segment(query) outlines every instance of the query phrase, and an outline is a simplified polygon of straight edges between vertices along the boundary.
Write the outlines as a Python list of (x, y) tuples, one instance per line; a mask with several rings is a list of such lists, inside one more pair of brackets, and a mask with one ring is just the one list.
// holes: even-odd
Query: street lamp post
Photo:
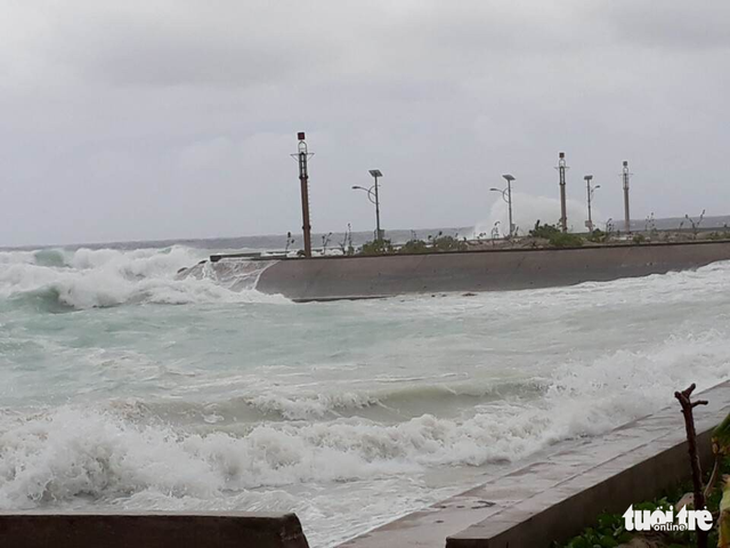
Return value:
[(374, 178), (374, 185), (373, 185), (375, 197), (376, 215), (376, 236), (378, 241), (381, 241), (383, 238), (383, 234), (381, 229), (380, 220), (379, 190), (378, 179), (383, 176), (381, 171), (377, 169), (372, 169), (374, 170), (369, 170), (369, 174)]
[(587, 195), (587, 199), (588, 219), (586, 222), (586, 227), (588, 228), (589, 232), (593, 232), (592, 211), (592, 201), (593, 195), (596, 189), (600, 188), (600, 185), (592, 186), (593, 175), (586, 175), (584, 178), (586, 182)]
[(569, 169), (566, 163), (564, 152), (559, 152), (559, 163), (556, 168), (559, 172), (559, 183), (560, 193), (561, 215), (560, 222), (562, 233), (568, 233), (567, 216), (566, 185), (566, 170)]
[(506, 174), (502, 177), (507, 181), (507, 185), (506, 189), (490, 188), (490, 191), (497, 192), (501, 193), (504, 201), (508, 204), (509, 220), (509, 234), (508, 238), (512, 238), (514, 233), (514, 229), (512, 205), (512, 201), (511, 186), (512, 182), (516, 180), (511, 174)]
[(384, 176), (380, 170), (375, 169), (373, 170), (369, 170), (370, 175), (374, 178), (374, 184), (369, 188), (358, 186), (352, 186), (352, 190), (361, 190), (366, 192), (370, 201), (375, 205), (376, 213), (376, 226), (375, 237), (376, 241), (381, 241), (384, 235), (380, 223), (379, 185), (377, 180)]

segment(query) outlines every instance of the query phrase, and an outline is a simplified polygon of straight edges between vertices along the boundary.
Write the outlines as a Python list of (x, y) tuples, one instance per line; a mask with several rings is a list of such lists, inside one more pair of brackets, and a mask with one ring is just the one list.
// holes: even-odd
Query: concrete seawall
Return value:
[(280, 294), (297, 301), (348, 299), (388, 297), (407, 294), (450, 292), (473, 292), (538, 288), (572, 285), (589, 281), (607, 281), (628, 277), (637, 277), (701, 267), (716, 261), (730, 260), (730, 241), (703, 241), (690, 243), (623, 245), (566, 249), (516, 249), (447, 253), (366, 257), (333, 257), (282, 260), (266, 269), (259, 278), (257, 289), (265, 293)]
[(20, 513), (16, 514), (0, 514), (0, 546), (10, 548), (239, 548), (247, 547), (266, 548), (309, 548), (297, 516), (292, 514), (278, 515), (235, 513), (210, 514), (158, 513), (134, 514), (54, 514)]

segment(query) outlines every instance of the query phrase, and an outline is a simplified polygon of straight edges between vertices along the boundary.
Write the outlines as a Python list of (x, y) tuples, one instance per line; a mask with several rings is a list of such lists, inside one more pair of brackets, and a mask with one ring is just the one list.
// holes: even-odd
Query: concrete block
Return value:
[(119, 514), (105, 513), (85, 514), (63, 513), (46, 514), (40, 513), (2, 513), (0, 517), (0, 545), (4, 548), (309, 548), (298, 518), (295, 514), (276, 515), (237, 513), (215, 514), (149, 513), (131, 513)]

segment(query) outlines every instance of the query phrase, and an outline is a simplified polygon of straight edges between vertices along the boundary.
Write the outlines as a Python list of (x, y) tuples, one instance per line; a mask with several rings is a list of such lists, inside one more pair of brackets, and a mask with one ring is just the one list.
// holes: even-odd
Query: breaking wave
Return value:
[(73, 251), (61, 249), (47, 249), (35, 251), (0, 252), (0, 299), (6, 299), (17, 306), (31, 306), (44, 311), (61, 311), (65, 309), (85, 309), (138, 303), (179, 304), (216, 302), (283, 301), (283, 299), (266, 297), (254, 290), (256, 277), (242, 275), (235, 281), (221, 279), (212, 271), (206, 272), (202, 266), (197, 267), (198, 276), (179, 276), (178, 272), (204, 260), (207, 255), (204, 251), (178, 245), (164, 249), (141, 249), (130, 251), (107, 249), (80, 249)]
[[(460, 416), (445, 418), (426, 413), (398, 422), (375, 421), (356, 414), (325, 420), (303, 420), (301, 415), (292, 420), (237, 423), (234, 410), (222, 405), (208, 410), (229, 422), (229, 428), (176, 426), (157, 417), (141, 416), (135, 406), (111, 405), (89, 409), (66, 406), (32, 414), (0, 413), (0, 508), (28, 508), (85, 497), (104, 501), (151, 491), (173, 499), (214, 499), (226, 493), (309, 482), (342, 482), (417, 472), (431, 466), (474, 466), (523, 458), (560, 440), (598, 434), (671, 403), (673, 390), (699, 378), (702, 389), (725, 379), (730, 361), (730, 347), (721, 333), (710, 332), (700, 336), (670, 337), (663, 344), (641, 352), (614, 351), (586, 363), (567, 363), (539, 384), (539, 394), (531, 394), (535, 384), (526, 382), (527, 392), (517, 391), (515, 396), (481, 403)], [(377, 397), (351, 394), (316, 402), (328, 410), (358, 409), (376, 404), (380, 399), (396, 406), (403, 396), (397, 390)], [(428, 389), (422, 393), (424, 409), (433, 406), (434, 391)]]

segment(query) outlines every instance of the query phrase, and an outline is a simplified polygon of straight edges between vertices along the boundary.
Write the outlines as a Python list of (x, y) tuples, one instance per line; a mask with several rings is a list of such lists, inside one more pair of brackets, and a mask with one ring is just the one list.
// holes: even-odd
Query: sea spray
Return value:
[[(245, 302), (251, 300), (266, 300), (267, 296), (254, 292), (255, 278), (240, 276), (230, 280), (221, 280), (211, 276), (194, 279), (178, 276), (179, 270), (196, 265), (206, 252), (178, 246), (170, 248), (123, 251), (113, 249), (43, 250), (36, 252), (3, 252), (0, 256), (0, 298), (11, 300), (17, 304), (29, 303), (49, 311), (58, 311), (64, 307), (81, 310), (91, 308), (117, 306), (126, 303), (183, 304), (213, 302)], [(275, 302), (277, 298), (269, 298), (269, 302)]]
[[(543, 224), (559, 224), (560, 203), (558, 199), (518, 192), (513, 191), (513, 222), (520, 236), (526, 236), (538, 220)], [(509, 226), (508, 206), (500, 197), (491, 206), (489, 217), (485, 220), (477, 222), (470, 237), (476, 239), (489, 239), (496, 227), (498, 237), (503, 237)], [(570, 232), (583, 232), (587, 231), (585, 223), (587, 219), (587, 207), (582, 203), (572, 199), (567, 199), (567, 208), (568, 223)], [(603, 225), (606, 220), (600, 211), (594, 207), (592, 216), (595, 226), (604, 229)]]

